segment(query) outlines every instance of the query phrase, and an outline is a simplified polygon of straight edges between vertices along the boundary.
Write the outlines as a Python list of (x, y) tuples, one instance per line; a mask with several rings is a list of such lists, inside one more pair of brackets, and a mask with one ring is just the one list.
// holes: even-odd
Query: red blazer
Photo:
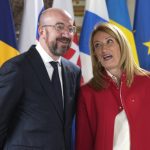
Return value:
[(88, 84), (81, 87), (80, 93), (78, 101), (77, 112), (76, 137), (76, 150), (112, 150), (113, 148), (114, 123), (116, 115), (123, 109), (125, 110), (128, 119), (130, 130), (131, 147), (130, 150), (150, 150), (150, 91), (150, 78), (143, 76), (135, 76), (134, 81), (129, 89), (126, 85), (126, 78), (124, 73), (121, 80), (121, 85), (119, 89), (110, 79), (108, 80), (109, 84), (108, 88), (104, 89), (100, 91), (96, 91)]

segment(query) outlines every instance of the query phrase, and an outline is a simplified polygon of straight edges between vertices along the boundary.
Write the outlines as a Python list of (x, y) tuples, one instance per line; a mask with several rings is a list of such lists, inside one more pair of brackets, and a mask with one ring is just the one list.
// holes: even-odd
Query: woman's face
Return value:
[(116, 71), (120, 71), (120, 68), (118, 67), (121, 56), (120, 47), (115, 38), (112, 37), (112, 36), (105, 32), (99, 31), (94, 35), (93, 42), (95, 54), (97, 58), (105, 69), (111, 72), (113, 72), (113, 69), (116, 73)]

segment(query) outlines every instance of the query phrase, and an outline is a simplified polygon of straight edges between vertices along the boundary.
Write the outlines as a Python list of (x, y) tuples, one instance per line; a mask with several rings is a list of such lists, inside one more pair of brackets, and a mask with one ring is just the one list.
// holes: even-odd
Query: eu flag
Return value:
[(135, 12), (134, 29), (135, 38), (137, 50), (140, 65), (142, 68), (150, 71), (150, 12), (149, 14), (150, 6), (150, 1), (148, 0), (136, 0)]
[(1, 0), (0, 11), (0, 66), (7, 60), (14, 56), (15, 56), (20, 53), (17, 50), (16, 39), (14, 30), (14, 26), (12, 18), (11, 8), (10, 7), (9, 0)]

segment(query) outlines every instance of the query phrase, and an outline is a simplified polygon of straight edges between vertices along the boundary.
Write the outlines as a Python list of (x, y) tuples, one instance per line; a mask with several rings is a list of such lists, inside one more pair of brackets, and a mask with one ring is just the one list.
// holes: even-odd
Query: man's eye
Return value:
[(57, 29), (62, 30), (64, 29), (64, 26), (62, 25), (57, 25)]
[(70, 27), (69, 30), (69, 32), (73, 32), (73, 28)]

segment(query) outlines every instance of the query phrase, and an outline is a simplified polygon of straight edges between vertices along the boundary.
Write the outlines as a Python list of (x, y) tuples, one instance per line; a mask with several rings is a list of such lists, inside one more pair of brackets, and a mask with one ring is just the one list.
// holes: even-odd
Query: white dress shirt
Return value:
[(113, 149), (114, 150), (130, 150), (130, 139), (129, 130), (129, 126), (125, 111), (123, 110), (116, 116), (115, 121), (114, 132), (114, 136)]
[[(39, 42), (36, 46), (36, 48), (42, 59), (46, 68), (48, 75), (51, 81), (52, 77), (53, 71), (54, 70), (50, 63), (51, 61), (55, 61), (51, 58), (53, 57), (50, 57), (42, 47), (40, 43)], [(62, 75), (61, 71), (62, 73), (61, 62), (61, 57), (57, 60), (58, 64), (59, 78), (60, 78), (62, 93), (63, 98), (64, 100), (63, 87)]]

